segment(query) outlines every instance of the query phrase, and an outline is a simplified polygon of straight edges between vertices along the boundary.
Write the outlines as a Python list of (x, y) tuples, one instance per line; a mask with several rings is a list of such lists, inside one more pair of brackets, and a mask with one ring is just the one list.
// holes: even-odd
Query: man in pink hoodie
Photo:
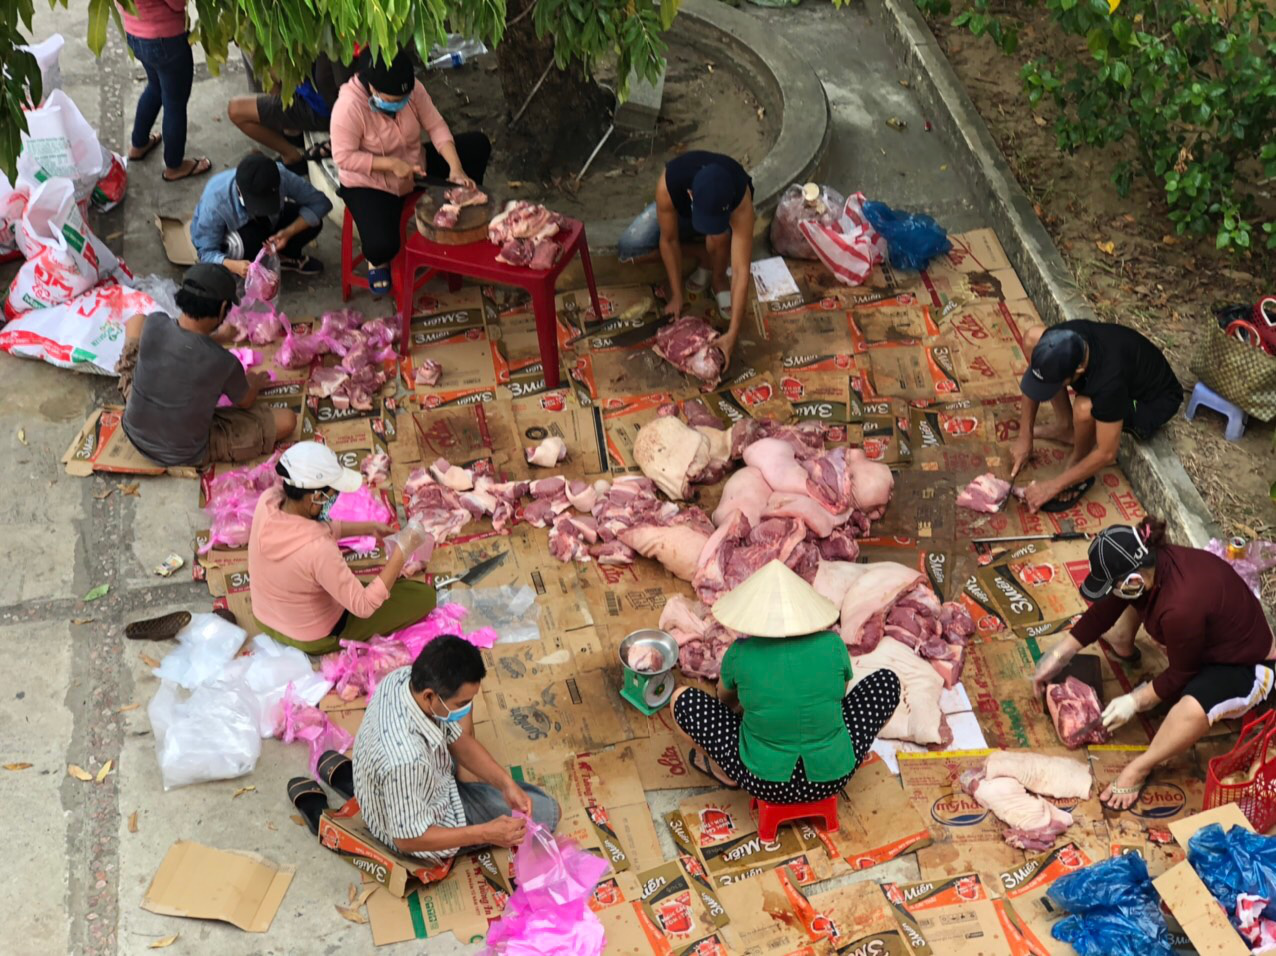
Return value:
[[(481, 131), (454, 136), (415, 73), (409, 52), (403, 49), (388, 63), (373, 58), (367, 49), (357, 59), (357, 75), (343, 85), (333, 110), (330, 125), (333, 158), (340, 174), (341, 194), (356, 224), (369, 268), (369, 286), (376, 296), (391, 292), (390, 264), (401, 248), (402, 237), (399, 229), (404, 203), (415, 199), (414, 178), (420, 175), (444, 177), (456, 184), (470, 186), (482, 182), (491, 150), (490, 141)], [(422, 148), (422, 133), (428, 134), (431, 145)]]

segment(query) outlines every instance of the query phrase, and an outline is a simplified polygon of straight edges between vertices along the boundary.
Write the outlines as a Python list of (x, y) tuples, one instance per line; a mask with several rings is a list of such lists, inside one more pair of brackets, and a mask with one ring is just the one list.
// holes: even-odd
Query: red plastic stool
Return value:
[[(370, 289), (367, 277), (355, 273), (356, 268), (367, 260), (361, 251), (357, 256), (354, 252), (354, 241), (355, 227), (348, 206), (344, 212), (341, 240), (342, 264), (341, 289), (343, 302), (350, 299), (353, 288)], [(400, 298), (399, 290), (403, 280), (409, 234), (409, 223), (415, 213), (416, 203), (421, 194), (417, 192), (405, 199), (399, 225), (401, 238), (400, 250), (390, 265), (393, 294), (398, 302)], [(408, 293), (409, 302), (418, 287), (430, 279), (429, 274)]]
[(775, 840), (779, 824), (807, 818), (822, 818), (825, 831), (836, 831), (839, 827), (837, 804), (837, 795), (816, 802), (793, 804), (771, 804), (756, 798), (751, 799), (750, 808), (757, 813), (759, 837), (764, 841), (769, 842)]

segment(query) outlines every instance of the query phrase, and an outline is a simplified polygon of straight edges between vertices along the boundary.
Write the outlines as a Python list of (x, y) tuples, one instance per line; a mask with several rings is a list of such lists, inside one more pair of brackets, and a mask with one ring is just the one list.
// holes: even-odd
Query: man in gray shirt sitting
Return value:
[[(126, 341), (117, 369), (126, 406), (122, 424), (126, 436), (143, 455), (164, 466), (201, 466), (210, 462), (241, 462), (271, 453), (277, 440), (291, 436), (297, 416), (289, 410), (255, 405), (259, 390), (269, 381), (260, 373), (246, 374), (239, 360), (212, 338), (237, 298), (236, 280), (224, 266), (202, 263), (187, 270), (175, 299), (182, 313), (176, 319), (162, 312), (133, 316), (126, 324)], [(225, 394), (234, 406), (217, 408), (221, 396)]]

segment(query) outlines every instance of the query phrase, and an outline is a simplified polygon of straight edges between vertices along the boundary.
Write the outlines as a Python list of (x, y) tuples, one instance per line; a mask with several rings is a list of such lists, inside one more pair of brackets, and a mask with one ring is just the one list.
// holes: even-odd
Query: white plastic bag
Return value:
[(467, 630), (490, 626), (500, 635), (497, 643), (506, 644), (540, 639), (539, 610), (534, 589), (527, 586), (504, 585), (499, 587), (479, 587), (447, 592), (447, 603), (458, 604), (469, 609), (464, 622)]
[(800, 228), (802, 222), (809, 221), (831, 227), (837, 220), (845, 205), (844, 197), (830, 187), (812, 183), (802, 184), (794, 183), (787, 188), (777, 206), (770, 230), (770, 240), (773, 250), (780, 256), (807, 260), (816, 259), (816, 255)]
[(214, 614), (193, 614), (191, 622), (177, 634), (178, 648), (168, 654), (153, 672), (156, 677), (192, 689), (220, 678), (226, 666), (240, 650), (247, 636), (243, 629)]
[(282, 720), (282, 702), (288, 686), (292, 683), (294, 695), (310, 706), (316, 706), (333, 684), (315, 670), (310, 658), (299, 649), (282, 645), (262, 633), (253, 638), (251, 655), (234, 659), (223, 672), (223, 681), (241, 681), (254, 696), (259, 716), (259, 733), (263, 738), (276, 736)]
[(806, 238), (816, 256), (834, 275), (840, 283), (853, 286), (862, 284), (875, 266), (883, 262), (888, 251), (886, 242), (863, 216), (862, 205), (865, 198), (862, 193), (856, 193), (847, 199), (841, 215), (836, 223), (830, 226), (817, 221), (804, 221), (799, 223), (799, 229)]
[(108, 173), (112, 154), (102, 147), (95, 129), (84, 117), (72, 99), (61, 89), (48, 93), (42, 106), (26, 113), (28, 132), (22, 136), (22, 149), (18, 159), (19, 182), (25, 180), (33, 186), (51, 178), (65, 178), (72, 181), (76, 200), (88, 199), (98, 182)]
[(109, 279), (66, 303), (26, 312), (0, 328), (0, 350), (21, 357), (42, 360), (59, 367), (85, 372), (114, 376), (125, 338), (124, 324), (131, 316), (156, 311), (158, 306), (150, 296)]
[(165, 680), (147, 708), (155, 738), (164, 791), (195, 783), (239, 777), (253, 770), (260, 755), (259, 715), (248, 688), (240, 681), (226, 681), (199, 687), (187, 697), (174, 682)]
[(15, 231), (20, 223), (27, 204), (29, 193), (26, 189), (15, 189), (4, 174), (0, 172), (0, 256), (17, 250)]
[(43, 182), (32, 191), (15, 234), (16, 245), (27, 260), (12, 281), (5, 304), (6, 318), (12, 318), (28, 311), (66, 303), (111, 276), (125, 283), (131, 278), (108, 247), (98, 239), (84, 221), (75, 198), (71, 182), (63, 177)]
[(32, 44), (20, 47), (35, 56), (42, 78), (42, 93), (41, 106), (46, 102), (51, 93), (62, 89), (62, 77), (59, 57), (65, 42), (63, 36), (58, 32), (36, 44)]

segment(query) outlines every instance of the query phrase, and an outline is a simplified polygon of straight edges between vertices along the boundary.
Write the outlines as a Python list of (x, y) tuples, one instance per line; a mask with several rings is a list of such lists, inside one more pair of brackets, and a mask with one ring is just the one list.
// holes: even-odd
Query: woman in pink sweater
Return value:
[[(399, 227), (405, 202), (414, 200), (414, 176), (444, 177), (457, 184), (472, 186), (482, 182), (491, 150), (490, 140), (481, 132), (464, 133), (454, 137), (415, 73), (409, 51), (401, 50), (389, 64), (373, 59), (368, 49), (359, 56), (356, 75), (342, 86), (330, 122), (333, 159), (339, 171), (341, 194), (359, 231), (363, 253), (369, 265), (369, 285), (375, 295), (385, 295), (391, 292), (390, 264), (401, 248), (401, 236)], [(429, 135), (430, 145), (422, 148), (422, 132)]]
[[(208, 173), (212, 165), (207, 157), (185, 158), (187, 127), (187, 106), (193, 83), (193, 58), (186, 25), (185, 0), (135, 0), (135, 14), (120, 8), (129, 47), (146, 72), (147, 82), (137, 104), (129, 154), (131, 160), (142, 160), (162, 141), (164, 145), (165, 180), (169, 182)], [(150, 132), (162, 108), (164, 115), (161, 135)]]

